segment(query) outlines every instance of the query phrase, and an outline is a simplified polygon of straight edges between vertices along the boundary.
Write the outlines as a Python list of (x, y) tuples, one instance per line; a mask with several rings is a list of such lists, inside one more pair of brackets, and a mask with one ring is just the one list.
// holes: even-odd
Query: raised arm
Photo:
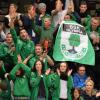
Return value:
[(12, 20), (9, 24), (10, 28), (10, 32), (12, 35), (15, 46), (17, 46), (17, 35), (15, 30), (13, 21)]
[(14, 67), (11, 71), (10, 73), (10, 77), (13, 81), (16, 77), (16, 72), (20, 69), (21, 65), (21, 63), (20, 63), (15, 66)]

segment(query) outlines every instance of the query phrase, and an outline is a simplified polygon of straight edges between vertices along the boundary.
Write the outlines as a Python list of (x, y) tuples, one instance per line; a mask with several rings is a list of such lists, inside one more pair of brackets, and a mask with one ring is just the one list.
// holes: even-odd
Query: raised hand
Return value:
[(20, 55), (17, 56), (18, 59), (18, 63), (21, 63), (22, 61), (22, 59)]
[(67, 74), (69, 76), (70, 76), (73, 70), (71, 69), (70, 69)]
[(46, 70), (45, 74), (48, 75), (50, 73), (51, 69), (50, 68)]
[(12, 18), (11, 20), (8, 25), (9, 25), (10, 28), (14, 28), (14, 20)]

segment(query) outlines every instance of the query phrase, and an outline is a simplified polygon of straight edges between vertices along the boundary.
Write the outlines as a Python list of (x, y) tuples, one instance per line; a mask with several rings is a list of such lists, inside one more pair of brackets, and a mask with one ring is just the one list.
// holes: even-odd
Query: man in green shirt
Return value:
[(34, 53), (34, 43), (30, 38), (26, 30), (25, 29), (21, 29), (20, 32), (20, 36), (17, 36), (16, 32), (14, 28), (13, 22), (11, 22), (10, 25), (10, 29), (13, 39), (16, 49), (18, 57), (18, 61), (20, 62), (25, 60), (28, 56), (31, 56), (29, 55)]

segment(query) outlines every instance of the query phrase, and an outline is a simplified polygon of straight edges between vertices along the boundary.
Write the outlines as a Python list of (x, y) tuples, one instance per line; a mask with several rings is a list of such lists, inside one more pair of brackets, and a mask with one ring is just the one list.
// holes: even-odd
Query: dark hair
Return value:
[(87, 2), (83, 0), (84, 1), (81, 1), (80, 5), (87, 5)]
[[(79, 94), (81, 94), (81, 92), (82, 90), (78, 88), (73, 88), (72, 91), (72, 99), (74, 100), (74, 91), (77, 90), (78, 90)], [(78, 100), (80, 100), (80, 95), (79, 96)]]
[[(17, 70), (20, 70), (20, 75), (15, 75), (21, 77), (25, 74), (23, 73), (25, 73), (23, 69), (21, 68)], [(16, 73), (17, 73), (17, 72), (16, 71)]]
[(27, 30), (25, 28), (21, 28), (20, 27), (19, 32), (23, 30)]
[(35, 10), (35, 5), (33, 4), (28, 4), (24, 6), (26, 14), (27, 12), (28, 14), (28, 10), (30, 10), (32, 6), (33, 7), (34, 7)]
[(86, 70), (86, 65), (82, 64), (77, 64), (77, 71), (78, 71), (80, 67), (84, 67)]
[(71, 20), (72, 18), (73, 20), (73, 15), (70, 13), (68, 13), (64, 16), (69, 15)]
[[(68, 66), (68, 63), (65, 61), (63, 61), (59, 63), (58, 68), (59, 69), (60, 69), (60, 65), (63, 63), (67, 64), (65, 65)], [(66, 72), (68, 72), (69, 68), (67, 66)]]
[(42, 66), (42, 75), (44, 72), (44, 66), (45, 68), (43, 61), (42, 61), (38, 59), (37, 59), (34, 64), (33, 68), (32, 69), (33, 72), (37, 72), (36, 68), (36, 64), (39, 60), (41, 62)]
[(14, 6), (17, 10), (18, 6), (14, 3), (9, 4), (9, 8), (11, 6)]
[(7, 33), (6, 36), (6, 37), (10, 35), (12, 37), (11, 33)]

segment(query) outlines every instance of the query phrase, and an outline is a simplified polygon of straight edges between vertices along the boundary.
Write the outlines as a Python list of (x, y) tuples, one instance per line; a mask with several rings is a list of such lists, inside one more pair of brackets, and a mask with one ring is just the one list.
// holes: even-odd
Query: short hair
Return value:
[(27, 30), (25, 28), (21, 28), (20, 27), (19, 32), (23, 30)]
[(46, 9), (46, 4), (44, 3), (39, 3), (38, 6), (39, 11), (40, 10), (45, 7)]
[(12, 6), (14, 6), (17, 10), (18, 6), (14, 3), (11, 3), (9, 6), (9, 7)]
[(35, 49), (37, 46), (41, 47), (42, 51), (43, 49), (43, 45), (40, 43), (39, 43), (35, 45)]
[(50, 15), (48, 15), (44, 17), (44, 20), (47, 19), (51, 21), (51, 19), (52, 19)]
[(82, 64), (78, 64), (77, 69), (78, 72), (80, 67), (84, 67), (86, 70), (86, 65)]
[(34, 46), (36, 47), (37, 46), (44, 47), (39, 43)]
[(31, 7), (35, 7), (34, 8), (36, 7), (32, 4), (28, 4), (26, 5), (25, 6), (25, 11), (27, 14), (29, 9), (30, 11)]
[(85, 1), (81, 1), (80, 5), (87, 5), (87, 2)]

